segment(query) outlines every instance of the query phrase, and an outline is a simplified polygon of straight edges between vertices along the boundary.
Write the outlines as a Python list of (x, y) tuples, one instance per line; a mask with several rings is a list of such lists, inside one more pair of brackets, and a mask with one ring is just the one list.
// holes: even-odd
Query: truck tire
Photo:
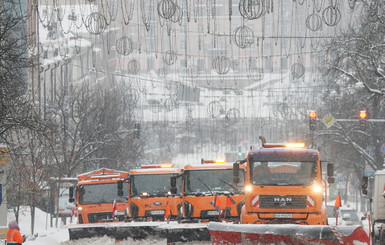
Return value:
[[(380, 231), (379, 238), (379, 242), (378, 243), (374, 243), (376, 244), (385, 245), (385, 233), (382, 231)], [(376, 241), (375, 239), (374, 241)]]

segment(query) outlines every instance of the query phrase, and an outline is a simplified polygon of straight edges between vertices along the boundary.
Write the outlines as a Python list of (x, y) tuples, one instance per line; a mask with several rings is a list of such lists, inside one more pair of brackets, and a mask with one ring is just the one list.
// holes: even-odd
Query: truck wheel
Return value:
[[(382, 231), (381, 230), (379, 236), (380, 240), (379, 238), (379, 243), (378, 244), (385, 244), (385, 233)], [(375, 239), (374, 241), (376, 241)], [(378, 243), (374, 243), (376, 244)]]
[(373, 231), (371, 235), (370, 233), (372, 244), (375, 245), (379, 244), (379, 240), (377, 236), (376, 237)]

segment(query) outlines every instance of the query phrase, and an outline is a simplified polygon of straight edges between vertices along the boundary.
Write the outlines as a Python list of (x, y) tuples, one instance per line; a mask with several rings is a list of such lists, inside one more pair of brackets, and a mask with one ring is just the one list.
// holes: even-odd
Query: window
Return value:
[(311, 184), (314, 179), (316, 175), (315, 170), (316, 162), (270, 162), (264, 161), (262, 162), (251, 162), (250, 167), (252, 169), (251, 174), (251, 179), (253, 184), (258, 185), (270, 185), (293, 186), (306, 186)]

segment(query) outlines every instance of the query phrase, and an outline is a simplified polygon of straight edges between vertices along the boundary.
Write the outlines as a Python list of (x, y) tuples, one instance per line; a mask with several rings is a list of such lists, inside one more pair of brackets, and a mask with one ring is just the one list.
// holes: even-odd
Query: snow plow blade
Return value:
[(70, 240), (74, 240), (84, 238), (100, 237), (107, 236), (113, 238), (117, 240), (123, 240), (129, 238), (135, 239), (136, 240), (145, 239), (149, 237), (160, 236), (159, 232), (154, 229), (159, 226), (159, 222), (135, 222), (133, 223), (111, 223), (85, 224), (73, 225), (68, 227)]
[(212, 240), (211, 239), (209, 231), (207, 227), (207, 223), (189, 224), (170, 223), (170, 224), (159, 225), (156, 229), (161, 235), (161, 237), (167, 239), (167, 243), (188, 242), (200, 242), (204, 241), (208, 242)]
[(68, 227), (70, 240), (73, 240), (85, 238), (100, 237), (107, 236), (119, 241), (129, 238), (136, 240), (156, 239), (167, 240), (167, 243), (188, 242), (199, 242), (204, 241), (209, 242), (211, 239), (210, 234), (207, 228), (207, 223), (191, 224), (180, 224), (176, 222), (170, 222), (168, 225), (167, 222), (135, 222), (125, 223), (106, 223), (84, 224), (72, 225)]
[(305, 225), (283, 224), (231, 224), (214, 222), (210, 222), (208, 228), (210, 232), (212, 244), (273, 244), (304, 245), (322, 244), (333, 245), (338, 245), (342, 244), (349, 245), (354, 245), (358, 244), (363, 245), (369, 245), (369, 237), (361, 226), (341, 227), (335, 227), (323, 225)]

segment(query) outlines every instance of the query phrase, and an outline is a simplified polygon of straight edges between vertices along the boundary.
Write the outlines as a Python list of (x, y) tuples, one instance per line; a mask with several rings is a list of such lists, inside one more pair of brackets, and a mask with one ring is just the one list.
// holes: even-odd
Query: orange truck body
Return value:
[[(123, 178), (128, 178), (128, 172), (102, 168), (97, 170), (78, 175), (78, 181), (76, 189), (76, 196), (75, 201), (77, 209), (78, 223), (80, 224), (97, 223), (117, 221), (123, 221), (124, 219), (127, 202), (126, 198), (118, 196), (116, 189), (117, 181)], [(114, 204), (114, 201), (116, 206), (116, 214), (115, 218), (112, 213)]]
[(137, 221), (163, 221), (167, 218), (165, 214), (169, 213), (171, 220), (175, 220), (178, 216), (178, 211), (181, 205), (182, 199), (180, 194), (172, 195), (170, 191), (171, 187), (170, 181), (171, 177), (181, 174), (181, 169), (169, 166), (165, 168), (159, 166), (153, 167), (147, 167), (138, 169), (134, 169), (129, 172), (128, 191), (128, 215), (129, 219)]
[(233, 182), (233, 164), (225, 163), (213, 163), (215, 164), (185, 165), (183, 172), (182, 191), (183, 200), (182, 211), (182, 217), (185, 219), (195, 221), (202, 221), (219, 220), (219, 211), (223, 212), (221, 215), (222, 218), (232, 220), (239, 220), (240, 211), (244, 200), (244, 196)]
[[(322, 178), (322, 171), (319, 151), (313, 149), (274, 147), (251, 150), (247, 155), (245, 183), (245, 204), (242, 209), (241, 218), (241, 223), (246, 224), (267, 224), (286, 223), (316, 225), (327, 225), (326, 210), (324, 203), (324, 186)], [(264, 161), (269, 167), (269, 173), (262, 176), (255, 176), (255, 169), (262, 165)], [(299, 169), (308, 169), (305, 175), (298, 175)]]

